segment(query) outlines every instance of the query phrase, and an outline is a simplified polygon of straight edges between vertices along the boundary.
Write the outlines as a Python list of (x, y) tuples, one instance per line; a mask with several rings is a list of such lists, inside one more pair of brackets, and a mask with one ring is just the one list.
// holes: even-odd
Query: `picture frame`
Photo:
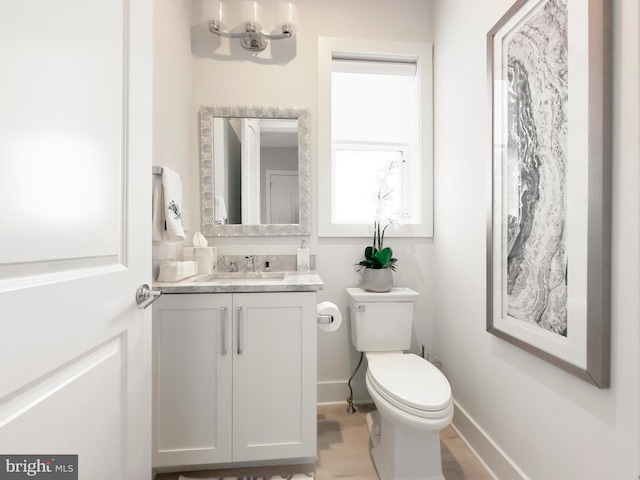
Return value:
[(486, 328), (488, 332), (600, 388), (608, 388), (610, 381), (610, 168), (611, 134), (610, 92), (611, 88), (610, 9), (608, 0), (517, 0), (487, 34), (489, 94), (491, 108), (492, 152), (489, 173), (487, 220), (487, 313)]

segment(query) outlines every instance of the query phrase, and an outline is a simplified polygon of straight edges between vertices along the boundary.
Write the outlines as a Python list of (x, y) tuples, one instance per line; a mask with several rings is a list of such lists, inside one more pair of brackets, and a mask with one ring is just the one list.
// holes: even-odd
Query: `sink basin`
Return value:
[(235, 281), (252, 280), (283, 280), (287, 272), (220, 272), (206, 275), (195, 280), (199, 282), (228, 281), (237, 280)]

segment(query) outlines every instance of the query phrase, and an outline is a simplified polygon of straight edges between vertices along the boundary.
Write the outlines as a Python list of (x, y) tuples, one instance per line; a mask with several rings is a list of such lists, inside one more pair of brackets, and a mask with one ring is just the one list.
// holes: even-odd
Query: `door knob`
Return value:
[(147, 284), (143, 284), (138, 287), (136, 294), (136, 301), (139, 309), (144, 309), (153, 303), (163, 293), (160, 291), (152, 290)]

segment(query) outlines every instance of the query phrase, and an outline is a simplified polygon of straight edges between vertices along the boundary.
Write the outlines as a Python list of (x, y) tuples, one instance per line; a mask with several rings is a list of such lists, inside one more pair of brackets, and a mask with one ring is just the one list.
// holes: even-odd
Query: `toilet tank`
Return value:
[(410, 349), (414, 306), (414, 302), (419, 293), (407, 288), (393, 288), (390, 292), (384, 293), (367, 292), (359, 288), (347, 288), (350, 299), (351, 340), (356, 350), (364, 352), (387, 351), (401, 351)]

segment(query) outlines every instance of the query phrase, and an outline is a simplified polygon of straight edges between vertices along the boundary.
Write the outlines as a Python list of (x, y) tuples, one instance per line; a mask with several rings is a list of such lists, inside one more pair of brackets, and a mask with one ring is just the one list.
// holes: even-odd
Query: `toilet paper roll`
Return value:
[[(337, 330), (340, 326), (342, 322), (342, 315), (338, 307), (332, 302), (325, 301), (318, 304), (317, 303), (318, 325), (320, 329), (326, 332), (333, 332)], [(330, 323), (326, 323), (328, 319), (325, 317), (320, 317), (320, 315), (333, 317), (333, 321)]]

